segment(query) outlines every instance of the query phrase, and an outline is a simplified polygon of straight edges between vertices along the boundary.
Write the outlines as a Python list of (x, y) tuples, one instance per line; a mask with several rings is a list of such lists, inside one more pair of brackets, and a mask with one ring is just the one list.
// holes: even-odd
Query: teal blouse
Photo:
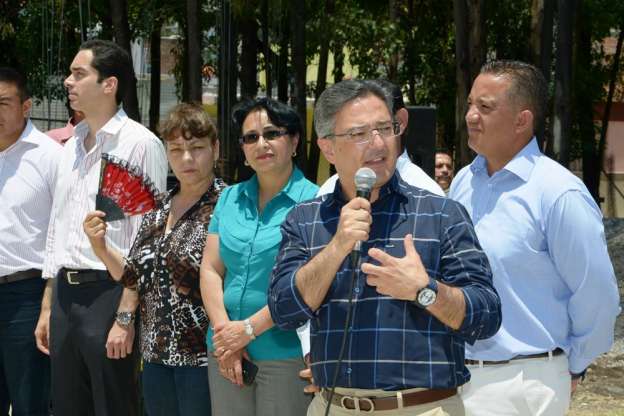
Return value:
[[(256, 175), (244, 182), (228, 187), (221, 193), (210, 222), (208, 233), (219, 234), (220, 255), (226, 269), (224, 284), (224, 304), (230, 320), (242, 320), (249, 317), (267, 305), (267, 295), (271, 271), (274, 265), (281, 240), (280, 226), (290, 211), (297, 203), (314, 198), (319, 187), (307, 180), (299, 169), (294, 168), (289, 180), (282, 190), (267, 203), (262, 213), (258, 214), (258, 181)], [(301, 357), (301, 347), (295, 331), (285, 331), (274, 327), (259, 336), (247, 346), (247, 351), (253, 360), (275, 360)], [(213, 350), (212, 341), (213, 331), (209, 329), (206, 338), (208, 349)]]

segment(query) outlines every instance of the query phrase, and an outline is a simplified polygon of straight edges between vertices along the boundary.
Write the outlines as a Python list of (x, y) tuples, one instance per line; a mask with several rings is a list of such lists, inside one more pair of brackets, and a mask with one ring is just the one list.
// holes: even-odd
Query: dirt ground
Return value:
[[(569, 416), (624, 416), (624, 314), (620, 314), (616, 323), (615, 342), (610, 352), (600, 357), (589, 369), (585, 380), (578, 389), (573, 399)], [(606, 236), (612, 261), (614, 266), (620, 292), (621, 304), (624, 305), (624, 220), (605, 220), (605, 226)]]

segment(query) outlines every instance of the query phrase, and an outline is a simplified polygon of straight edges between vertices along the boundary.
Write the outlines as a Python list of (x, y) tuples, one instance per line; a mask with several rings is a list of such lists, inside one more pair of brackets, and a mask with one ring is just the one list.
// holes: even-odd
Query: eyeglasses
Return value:
[(344, 140), (355, 144), (367, 144), (371, 142), (375, 132), (383, 139), (387, 139), (395, 137), (400, 133), (400, 123), (395, 121), (396, 122), (381, 124), (375, 127), (366, 129), (364, 128), (359, 128), (340, 134), (334, 134), (327, 137), (343, 137)]
[(260, 133), (249, 133), (242, 135), (239, 139), (240, 144), (253, 144), (257, 142), (261, 136), (267, 141), (270, 141), (288, 134), (288, 131), (284, 129), (278, 129), (274, 130), (267, 130)]

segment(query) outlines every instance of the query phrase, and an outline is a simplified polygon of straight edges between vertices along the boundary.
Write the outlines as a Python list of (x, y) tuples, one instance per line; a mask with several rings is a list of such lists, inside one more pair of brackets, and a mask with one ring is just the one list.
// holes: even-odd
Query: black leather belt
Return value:
[(21, 271), (4, 276), (0, 276), (0, 284), (4, 284), (16, 282), (34, 278), (41, 277), (43, 271), (36, 269), (31, 269), (27, 270)]
[(100, 281), (110, 280), (110, 276), (107, 270), (102, 270), (86, 269), (76, 270), (62, 268), (59, 272), (59, 276), (66, 281), (69, 285), (76, 285)]
[[(335, 393), (332, 399), (332, 405), (339, 406), (351, 410), (358, 408), (363, 412), (367, 412), (393, 410), (397, 409), (401, 406), (396, 396), (380, 397), (360, 397), (344, 395)], [(431, 389), (402, 394), (402, 408), (439, 401), (454, 396), (457, 392), (457, 388), (450, 388), (448, 389)], [(327, 401), (331, 392), (325, 388), (321, 393)]]
[(564, 352), (561, 348), (557, 348), (551, 352), (540, 353), (536, 354), (528, 355), (518, 355), (514, 357), (509, 360), (497, 361), (486, 361), (466, 359), (465, 362), (466, 365), (498, 365), (507, 364), (515, 360), (527, 359), (542, 358), (546, 358), (550, 356), (557, 356), (563, 354)]

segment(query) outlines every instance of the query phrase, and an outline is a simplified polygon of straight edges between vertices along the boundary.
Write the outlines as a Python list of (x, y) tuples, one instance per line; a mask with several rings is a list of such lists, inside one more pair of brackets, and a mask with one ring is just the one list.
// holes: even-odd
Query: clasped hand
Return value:
[(242, 369), (241, 364), (243, 356), (247, 357), (247, 353), (244, 349), (249, 343), (251, 339), (245, 331), (245, 324), (241, 321), (230, 321), (215, 325), (213, 338), (214, 354), (218, 361), (220, 373), (226, 378), (236, 385), (242, 386)]

